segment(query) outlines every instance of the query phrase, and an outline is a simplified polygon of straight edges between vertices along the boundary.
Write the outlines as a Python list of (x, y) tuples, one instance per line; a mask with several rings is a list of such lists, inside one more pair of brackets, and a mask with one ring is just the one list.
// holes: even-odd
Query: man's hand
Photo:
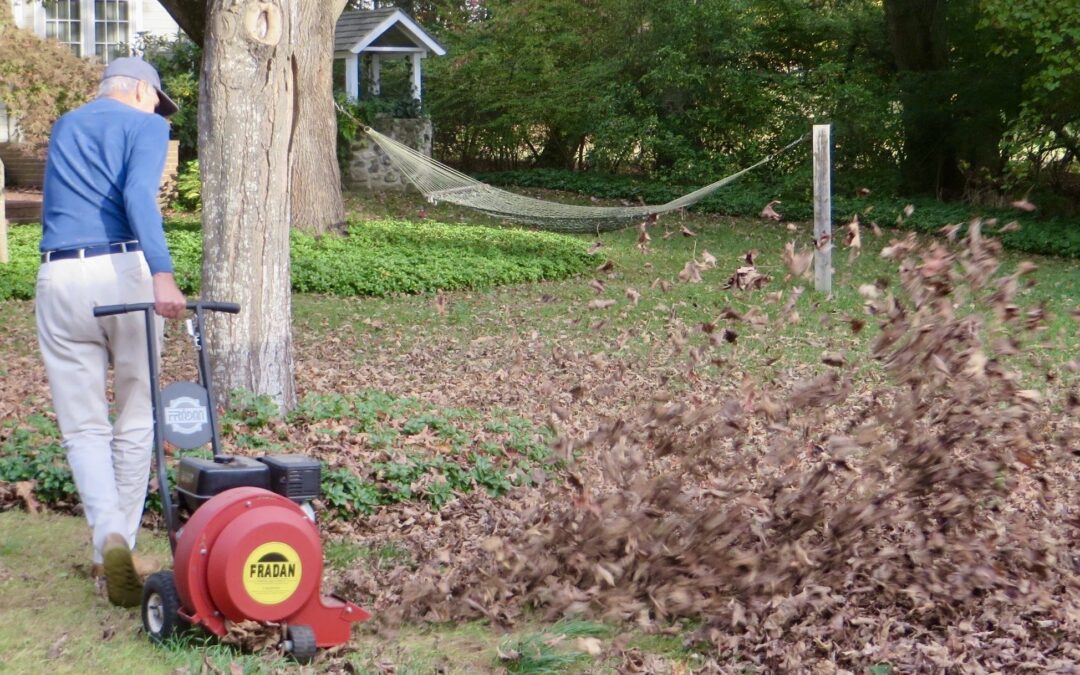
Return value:
[(179, 318), (186, 309), (186, 299), (176, 284), (173, 274), (162, 272), (153, 275), (153, 284), (155, 311), (158, 315), (170, 319)]

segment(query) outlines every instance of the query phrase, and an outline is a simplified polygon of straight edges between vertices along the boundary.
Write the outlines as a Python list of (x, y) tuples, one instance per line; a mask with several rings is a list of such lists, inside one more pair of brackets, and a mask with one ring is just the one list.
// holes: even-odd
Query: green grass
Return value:
[[(274, 652), (248, 653), (219, 643), (199, 632), (158, 647), (151, 644), (141, 632), (139, 609), (118, 609), (95, 593), (89, 575), (88, 527), (82, 518), (53, 514), (30, 515), (19, 511), (0, 512), (0, 662), (0, 673), (105, 673), (127, 675), (215, 672), (270, 673), (323, 673), (332, 658), (322, 654), (313, 666), (302, 668)], [(384, 635), (363, 624), (354, 628), (351, 649), (333, 658), (336, 671), (379, 673), (384, 665), (393, 663), (396, 673), (428, 674), (438, 671), (458, 675), (500, 672), (501, 667), (514, 672), (615, 673), (616, 662), (604, 655), (594, 659), (574, 647), (578, 638), (593, 637), (606, 649), (622, 629), (595, 622), (563, 621), (545, 626), (534, 620), (525, 620), (514, 632), (502, 633), (479, 622), (435, 625), (405, 625)], [(327, 544), (327, 559), (331, 566), (343, 559), (376, 561), (401, 554), (391, 545), (365, 550), (334, 542)], [(168, 561), (168, 545), (160, 532), (143, 531), (138, 548)], [(522, 647), (522, 656), (511, 664), (499, 657), (499, 648)], [(631, 633), (633, 645), (642, 637)], [(352, 598), (363, 605), (371, 599)], [(560, 670), (542, 670), (557, 665)], [(671, 663), (683, 663), (680, 656)]]

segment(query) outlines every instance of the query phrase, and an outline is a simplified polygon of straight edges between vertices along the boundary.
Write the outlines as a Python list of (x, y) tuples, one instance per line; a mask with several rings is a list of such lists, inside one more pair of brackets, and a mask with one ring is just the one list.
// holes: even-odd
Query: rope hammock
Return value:
[(605, 207), (564, 204), (532, 198), (490, 186), (453, 169), (365, 125), (363, 130), (413, 185), (432, 203), (447, 202), (481, 211), (497, 218), (532, 224), (545, 230), (568, 232), (601, 232), (621, 229), (641, 219), (690, 206), (701, 200), (750, 171), (761, 166), (802, 142), (807, 136), (801, 137), (764, 159), (735, 173), (664, 204), (623, 207)]

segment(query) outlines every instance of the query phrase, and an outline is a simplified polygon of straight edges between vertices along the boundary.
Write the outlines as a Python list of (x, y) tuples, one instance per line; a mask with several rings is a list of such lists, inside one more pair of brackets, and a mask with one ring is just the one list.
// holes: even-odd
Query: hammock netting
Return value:
[(607, 207), (565, 204), (536, 199), (490, 186), (453, 169), (408, 146), (365, 126), (364, 131), (411, 183), (432, 203), (447, 202), (478, 210), (500, 219), (530, 224), (544, 230), (577, 233), (610, 231), (624, 228), (646, 218), (692, 205), (803, 141), (805, 136), (794, 141), (777, 152), (740, 171), (664, 204), (621, 207)]

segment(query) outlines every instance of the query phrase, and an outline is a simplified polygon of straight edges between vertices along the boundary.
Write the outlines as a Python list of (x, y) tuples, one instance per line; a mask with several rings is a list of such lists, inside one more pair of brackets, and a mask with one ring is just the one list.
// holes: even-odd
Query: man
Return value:
[[(95, 579), (103, 573), (110, 602), (126, 607), (141, 603), (141, 583), (132, 554), (141, 519), (148, 484), (153, 433), (144, 316), (134, 313), (96, 319), (91, 312), (95, 306), (153, 301), (159, 317), (178, 318), (185, 310), (185, 298), (176, 285), (157, 200), (167, 152), (169, 125), (165, 118), (178, 110), (174, 102), (162, 92), (157, 70), (139, 58), (118, 58), (105, 69), (97, 99), (59, 118), (51, 133), (44, 184), (42, 258), (36, 289), (36, 311), (39, 341), (63, 443), (92, 535)], [(110, 361), (114, 368), (115, 421), (110, 423), (105, 381)]]

